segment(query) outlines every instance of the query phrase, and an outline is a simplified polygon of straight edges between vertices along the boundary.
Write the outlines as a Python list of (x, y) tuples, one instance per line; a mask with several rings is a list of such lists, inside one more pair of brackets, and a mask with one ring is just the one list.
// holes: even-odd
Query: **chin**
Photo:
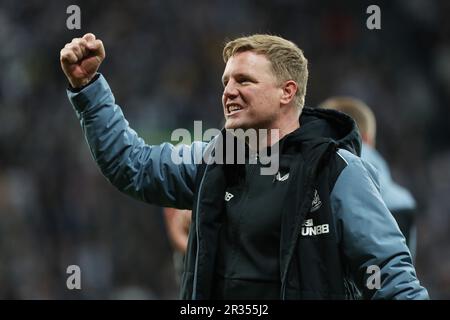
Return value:
[(239, 117), (236, 117), (227, 119), (226, 120), (224, 125), (225, 129), (237, 129), (248, 130), (246, 129), (254, 128), (255, 124), (255, 122), (251, 120), (253, 119), (248, 119), (243, 117), (237, 118)]
[(225, 129), (246, 129), (246, 126), (242, 123), (237, 121), (233, 121), (227, 120), (224, 125)]
[(236, 129), (236, 127), (231, 124), (225, 123), (224, 128), (227, 129)]
[(236, 129), (237, 127), (237, 122), (232, 120), (226, 119), (228, 120), (226, 120), (224, 125), (225, 129)]

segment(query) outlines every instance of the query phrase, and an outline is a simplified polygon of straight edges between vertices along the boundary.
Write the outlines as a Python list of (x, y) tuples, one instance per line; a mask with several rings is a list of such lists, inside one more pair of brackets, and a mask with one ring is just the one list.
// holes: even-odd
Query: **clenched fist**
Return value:
[(105, 50), (102, 41), (95, 38), (95, 34), (89, 33), (80, 38), (75, 38), (62, 49), (60, 53), (60, 58), (61, 66), (69, 82), (73, 88), (79, 88), (89, 83), (89, 82), (95, 75), (100, 65), (105, 57)]

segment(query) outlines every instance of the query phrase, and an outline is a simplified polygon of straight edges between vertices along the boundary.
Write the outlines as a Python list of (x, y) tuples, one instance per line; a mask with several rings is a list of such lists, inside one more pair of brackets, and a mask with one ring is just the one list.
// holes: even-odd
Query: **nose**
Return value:
[(229, 80), (227, 84), (224, 89), (223, 94), (224, 99), (231, 99), (236, 98), (239, 94), (236, 84), (233, 80)]

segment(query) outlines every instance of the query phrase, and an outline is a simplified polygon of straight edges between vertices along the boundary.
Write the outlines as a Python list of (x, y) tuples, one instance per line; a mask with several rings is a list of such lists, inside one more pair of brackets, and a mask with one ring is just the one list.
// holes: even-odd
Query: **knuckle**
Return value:
[(84, 45), (85, 42), (87, 42), (83, 39), (77, 39), (77, 41), (75, 43), (78, 45)]
[(75, 44), (71, 46), (71, 50), (75, 52), (80, 52), (81, 49), (80, 48), (78, 45)]

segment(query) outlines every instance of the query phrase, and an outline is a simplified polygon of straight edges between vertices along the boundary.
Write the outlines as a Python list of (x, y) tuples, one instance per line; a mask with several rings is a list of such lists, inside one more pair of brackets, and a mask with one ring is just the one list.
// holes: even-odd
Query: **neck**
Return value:
[[(256, 142), (248, 141), (248, 145), (251, 150), (256, 151), (272, 146), (284, 137), (294, 131), (300, 127), (299, 120), (299, 115), (295, 114), (288, 117), (282, 121), (278, 124), (267, 130), (262, 130), (262, 134), (258, 133), (258, 138)], [(265, 131), (268, 134), (264, 134)]]

